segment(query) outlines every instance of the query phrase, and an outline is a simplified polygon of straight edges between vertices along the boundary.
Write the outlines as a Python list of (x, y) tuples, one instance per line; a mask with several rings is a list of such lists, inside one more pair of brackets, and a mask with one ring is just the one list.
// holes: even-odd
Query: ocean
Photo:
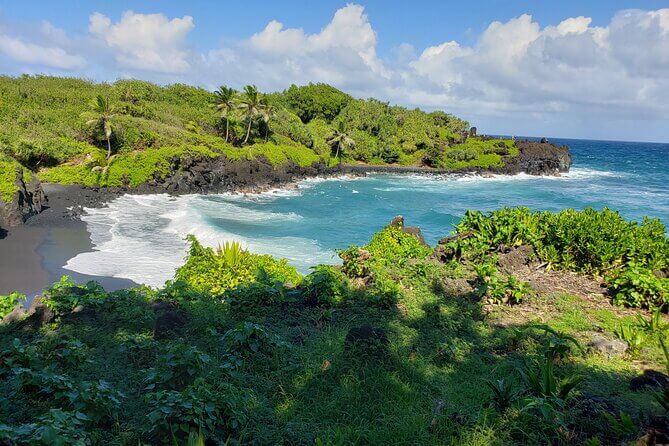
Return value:
[(205, 245), (214, 246), (227, 240), (238, 240), (249, 250), (285, 258), (305, 274), (312, 266), (323, 263), (338, 263), (336, 250), (352, 244), (363, 244), (395, 216), (403, 215), (407, 225), (420, 226), (428, 243), (433, 244), (451, 231), (467, 209), (490, 210), (505, 206), (526, 206), (533, 209), (558, 211), (565, 208), (608, 207), (619, 211), (627, 219), (640, 220), (645, 216), (658, 218), (669, 226), (669, 144), (561, 139), (550, 139), (553, 143), (569, 145), (575, 161), (570, 172), (559, 177), (505, 176), (444, 175), (440, 176), (375, 174), (360, 178), (310, 179), (300, 182), (297, 187), (250, 195), (217, 194), (171, 197), (167, 195), (122, 196), (104, 208), (88, 209), (84, 217), (95, 251), (80, 254), (68, 261), (64, 268), (86, 274), (124, 278), (153, 286), (161, 286), (183, 262), (187, 251), (186, 234), (195, 234)]

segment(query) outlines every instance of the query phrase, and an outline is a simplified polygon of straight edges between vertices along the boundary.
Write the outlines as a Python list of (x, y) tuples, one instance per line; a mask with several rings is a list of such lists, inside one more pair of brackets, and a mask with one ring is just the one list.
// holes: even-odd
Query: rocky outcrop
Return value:
[(518, 141), (515, 143), (521, 153), (516, 157), (506, 159), (505, 173), (515, 174), (524, 172), (533, 175), (556, 175), (560, 173), (568, 172), (572, 164), (572, 159), (568, 146), (559, 146), (546, 142)]
[(37, 177), (34, 174), (27, 184), (24, 180), (23, 169), (18, 168), (15, 185), (18, 189), (9, 203), (4, 203), (0, 198), (0, 224), (11, 227), (22, 224), (30, 217), (42, 211), (46, 204), (47, 198)]
[(302, 178), (332, 173), (335, 170), (327, 168), (325, 164), (319, 163), (305, 167), (301, 167), (293, 163), (289, 163), (281, 166), (274, 166), (268, 161), (262, 158), (251, 160), (231, 160), (225, 157), (213, 159), (202, 157), (176, 158), (172, 161), (171, 172), (165, 179), (157, 179), (139, 188), (155, 192), (167, 192), (173, 194), (200, 193), (248, 190), (262, 190), (275, 186), (283, 185)]

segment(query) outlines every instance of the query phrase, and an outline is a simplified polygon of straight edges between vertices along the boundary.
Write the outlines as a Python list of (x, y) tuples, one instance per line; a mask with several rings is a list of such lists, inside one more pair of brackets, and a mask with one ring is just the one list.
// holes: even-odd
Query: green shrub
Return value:
[(496, 268), (488, 262), (475, 266), (478, 277), (479, 284), (476, 291), (478, 296), (489, 303), (498, 304), (507, 304), (511, 305), (520, 303), (524, 298), (532, 293), (532, 288), (528, 283), (518, 280), (515, 276), (501, 277)]
[(669, 278), (659, 278), (649, 269), (640, 267), (635, 264), (631, 264), (621, 272), (608, 280), (608, 285), (613, 297), (613, 302), (618, 305), (631, 307), (652, 308), (660, 308), (666, 310), (669, 299)]
[(26, 296), (17, 292), (13, 292), (8, 295), (0, 295), (0, 319), (4, 318), (8, 314), (21, 302), (25, 301)]
[(372, 285), (365, 290), (365, 296), (368, 301), (377, 306), (384, 308), (390, 308), (398, 302), (401, 295), (401, 288), (396, 282), (389, 278), (378, 275), (374, 279)]
[(248, 357), (256, 353), (263, 351), (267, 353), (278, 347), (284, 346), (277, 336), (273, 335), (264, 327), (258, 324), (247, 322), (243, 322), (234, 328), (227, 331), (223, 337), (223, 341), (231, 354), (243, 357)]
[(85, 285), (77, 284), (68, 276), (62, 276), (60, 280), (45, 291), (44, 297), (44, 302), (55, 314), (60, 315), (70, 312), (79, 305), (86, 305), (99, 303), (107, 296), (103, 289), (97, 282), (89, 281)]
[(228, 290), (257, 281), (260, 276), (267, 278), (273, 282), (299, 284), (301, 277), (294, 267), (290, 266), (285, 259), (277, 260), (270, 256), (253, 254), (246, 251), (241, 252), (235, 264), (231, 265), (223, 252), (215, 252), (212, 248), (203, 247), (192, 235), (188, 237), (191, 246), (185, 264), (176, 271), (175, 279), (182, 281), (196, 291), (210, 293), (214, 296), (220, 297)]
[(666, 269), (669, 263), (669, 240), (666, 236), (665, 229), (659, 220), (644, 219), (640, 224), (626, 221), (617, 212), (607, 209), (597, 211), (589, 208), (582, 211), (567, 209), (558, 213), (544, 212), (534, 212), (526, 208), (506, 208), (487, 214), (477, 211), (468, 211), (456, 228), (457, 233), (468, 235), (447, 244), (448, 249), (457, 255), (463, 254), (475, 258), (504, 246), (528, 245), (533, 247), (540, 259), (547, 263), (548, 268), (555, 268), (590, 274), (605, 274), (616, 303), (633, 306), (665, 306), (667, 297), (667, 281), (654, 276), (652, 271)]
[(88, 417), (84, 414), (80, 412), (69, 412), (58, 409), (51, 409), (48, 414), (38, 417), (35, 423), (29, 423), (18, 426), (11, 426), (0, 423), (0, 438), (9, 442), (8, 444), (51, 445), (63, 446), (67, 445), (76, 446), (85, 446), (91, 444), (88, 435), (84, 430), (84, 422), (88, 421)]
[(411, 258), (418, 259), (423, 259), (430, 255), (432, 251), (429, 247), (424, 245), (414, 235), (404, 232), (401, 228), (394, 226), (388, 226), (374, 235), (369, 243), (365, 248), (371, 255), (375, 259), (382, 259), (388, 262), (399, 260), (404, 261)]
[(348, 281), (346, 277), (340, 270), (335, 267), (327, 265), (320, 265), (315, 267), (313, 272), (306, 276), (303, 281), (302, 285), (303, 295), (308, 304), (329, 307), (340, 304), (347, 297), (349, 289)]
[(178, 341), (168, 346), (165, 352), (161, 354), (157, 357), (156, 366), (151, 368), (147, 372), (146, 381), (148, 384), (146, 389), (151, 390), (156, 388), (181, 389), (193, 382), (205, 369), (211, 361), (211, 357), (194, 346), (188, 345), (180, 341)]
[(146, 396), (146, 402), (149, 410), (146, 423), (147, 433), (157, 441), (165, 443), (184, 444), (192, 432), (201, 433), (208, 438), (215, 435), (219, 438), (228, 438), (244, 423), (246, 416), (243, 411), (244, 395), (236, 388), (230, 384), (221, 383), (217, 387), (213, 387), (201, 380), (197, 380), (190, 386), (181, 391), (166, 390), (150, 393)]

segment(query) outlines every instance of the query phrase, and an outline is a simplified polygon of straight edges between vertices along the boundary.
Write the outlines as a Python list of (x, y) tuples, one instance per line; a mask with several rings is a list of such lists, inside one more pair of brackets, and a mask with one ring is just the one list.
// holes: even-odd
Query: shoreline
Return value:
[(453, 171), (423, 167), (360, 165), (342, 165), (334, 169), (309, 175), (298, 175), (288, 180), (269, 181), (251, 186), (245, 186), (186, 192), (176, 191), (171, 193), (158, 187), (122, 188), (92, 188), (76, 185), (60, 185), (44, 182), (43, 188), (48, 198), (48, 204), (42, 212), (33, 216), (22, 225), (5, 229), (0, 234), (0, 245), (3, 249), (0, 255), (0, 295), (18, 291), (32, 298), (57, 281), (64, 275), (70, 276), (77, 282), (98, 281), (108, 292), (139, 285), (128, 279), (83, 274), (63, 268), (67, 261), (81, 253), (92, 252), (94, 248), (85, 222), (80, 218), (86, 208), (96, 208), (103, 207), (116, 198), (127, 194), (134, 195), (168, 194), (173, 196), (195, 194), (258, 194), (278, 189), (296, 189), (301, 181), (317, 178), (329, 179), (349, 176), (362, 177), (372, 174), (413, 174), (438, 175), (451, 174), (455, 176), (478, 175), (482, 177), (499, 174), (512, 176), (516, 173), (501, 173), (482, 170)]

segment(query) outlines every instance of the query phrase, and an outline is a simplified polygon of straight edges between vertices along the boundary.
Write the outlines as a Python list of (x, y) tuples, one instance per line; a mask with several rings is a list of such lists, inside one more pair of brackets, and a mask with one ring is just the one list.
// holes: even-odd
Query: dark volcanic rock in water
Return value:
[(15, 193), (11, 202), (5, 203), (0, 199), (0, 222), (7, 226), (16, 226), (22, 224), (30, 217), (42, 211), (46, 204), (47, 200), (40, 183), (36, 176), (32, 175), (30, 182), (25, 183), (22, 169), (17, 169), (17, 177), (15, 184), (18, 189)]
[(507, 160), (506, 173), (519, 173), (524, 172), (533, 175), (556, 175), (560, 173), (568, 172), (572, 164), (572, 158), (568, 147), (564, 146), (560, 147), (546, 142), (519, 141), (515, 142), (520, 152), (518, 156)]

